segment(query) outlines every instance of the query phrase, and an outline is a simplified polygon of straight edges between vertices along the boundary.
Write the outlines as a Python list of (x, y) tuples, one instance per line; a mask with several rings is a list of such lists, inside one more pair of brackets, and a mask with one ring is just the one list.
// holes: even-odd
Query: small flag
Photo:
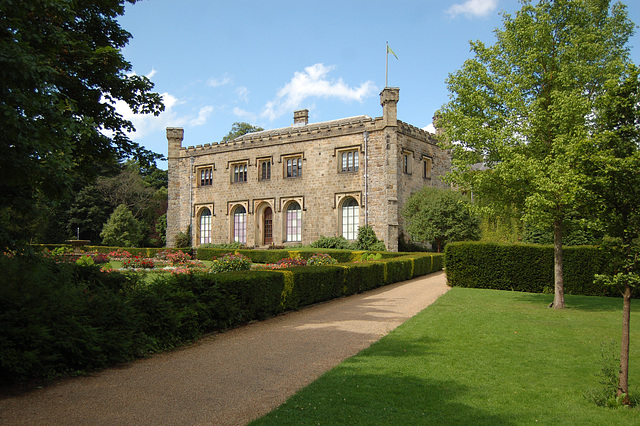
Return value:
[(398, 61), (399, 59), (395, 53), (388, 45), (387, 43), (387, 54), (390, 53), (394, 55), (392, 56), (395, 56)]

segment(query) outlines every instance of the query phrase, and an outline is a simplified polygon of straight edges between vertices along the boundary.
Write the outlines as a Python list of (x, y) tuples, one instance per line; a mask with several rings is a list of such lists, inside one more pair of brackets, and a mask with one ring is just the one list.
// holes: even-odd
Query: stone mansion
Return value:
[(403, 221), (400, 212), (409, 195), (425, 186), (448, 186), (439, 178), (451, 168), (451, 153), (438, 147), (433, 135), (397, 119), (398, 88), (386, 87), (380, 95), (383, 116), (374, 118), (364, 115), (317, 123), (308, 123), (308, 110), (294, 111), (294, 125), (289, 127), (246, 134), (228, 142), (182, 147), (184, 132), (182, 128), (167, 128), (168, 149), (169, 199), (167, 218), (167, 247), (175, 246), (177, 233), (191, 231), (191, 244), (242, 242), (249, 247), (307, 245), (321, 237), (341, 236), (355, 241), (359, 226), (370, 225), (390, 251), (397, 251), (399, 238), (403, 232)]

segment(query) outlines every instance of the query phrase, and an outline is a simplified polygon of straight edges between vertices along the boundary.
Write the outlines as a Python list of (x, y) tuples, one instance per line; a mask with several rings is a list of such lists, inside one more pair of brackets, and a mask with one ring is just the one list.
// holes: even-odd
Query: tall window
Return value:
[(405, 153), (403, 155), (403, 172), (407, 174), (411, 174), (410, 155), (411, 154)]
[(432, 162), (431, 158), (424, 158), (423, 161), (423, 178), (427, 179), (431, 177), (431, 168)]
[(233, 165), (233, 183), (246, 182), (247, 180), (247, 166), (246, 162), (241, 164), (237, 164)]
[(246, 243), (246, 210), (243, 206), (239, 206), (234, 209), (233, 218), (233, 238), (235, 242)]
[(341, 172), (347, 172), (358, 171), (359, 165), (359, 155), (358, 150), (353, 150), (351, 151), (344, 152), (341, 154), (342, 158), (342, 163)]
[(287, 208), (286, 213), (286, 241), (301, 241), (301, 231), (302, 227), (301, 210), (300, 205), (296, 202), (291, 202)]
[(204, 208), (200, 214), (200, 244), (205, 244), (211, 242), (211, 216), (212, 218), (211, 212), (209, 208)]
[(356, 200), (352, 198), (350, 198), (344, 202), (342, 206), (342, 236), (348, 240), (356, 240), (359, 224), (359, 206)]
[(212, 185), (212, 168), (210, 167), (208, 168), (204, 168), (200, 169), (200, 186), (205, 186)]
[(264, 160), (266, 161), (261, 161), (259, 164), (259, 180), (269, 180), (271, 177), (271, 161), (269, 160)]
[(302, 161), (302, 157), (294, 157), (286, 159), (286, 178), (301, 177)]

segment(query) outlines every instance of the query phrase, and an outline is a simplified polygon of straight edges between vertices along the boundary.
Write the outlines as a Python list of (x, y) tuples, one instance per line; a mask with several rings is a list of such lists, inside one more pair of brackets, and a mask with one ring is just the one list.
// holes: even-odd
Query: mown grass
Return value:
[[(253, 423), (257, 425), (346, 424), (354, 425), (407, 424), (578, 424), (640, 424), (640, 410), (600, 408), (586, 399), (584, 393), (600, 387), (598, 374), (602, 364), (601, 345), (615, 341), (615, 350), (619, 351), (622, 299), (566, 295), (568, 309), (557, 311), (546, 307), (552, 300), (552, 295), (458, 288), (453, 288), (435, 303), (372, 346), (332, 370), (291, 398), (280, 408)], [(640, 372), (637, 366), (640, 359), (640, 317), (638, 301), (633, 300), (630, 381), (632, 390), (640, 387)]]

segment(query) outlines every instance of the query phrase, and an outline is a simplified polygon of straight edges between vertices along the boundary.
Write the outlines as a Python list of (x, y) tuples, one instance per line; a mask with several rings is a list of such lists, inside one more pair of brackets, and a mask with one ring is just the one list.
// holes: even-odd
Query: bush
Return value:
[(272, 266), (272, 269), (282, 269), (289, 268), (297, 266), (304, 266), (307, 264), (306, 260), (300, 257), (290, 257), (288, 258), (280, 259), (276, 264)]
[(386, 251), (386, 247), (382, 241), (378, 240), (374, 230), (369, 226), (363, 226), (358, 228), (358, 236), (355, 245), (358, 250), (377, 251)]
[(104, 226), (100, 235), (105, 245), (112, 245), (124, 247), (129, 247), (138, 246), (144, 237), (141, 225), (139, 221), (135, 219), (133, 215), (126, 205), (121, 204), (113, 212)]
[(313, 248), (342, 249), (349, 250), (355, 247), (346, 239), (342, 236), (333, 237), (329, 237), (321, 236), (318, 240), (314, 241), (310, 246)]
[(203, 248), (216, 248), (221, 249), (228, 250), (232, 249), (233, 250), (246, 248), (247, 247), (243, 244), (239, 242), (231, 242), (233, 243), (229, 243), (219, 244), (209, 243), (201, 244), (198, 248), (198, 249)]
[(225, 254), (221, 257), (213, 260), (212, 266), (210, 268), (211, 273), (218, 273), (234, 271), (243, 271), (251, 269), (252, 262), (249, 258), (237, 252), (235, 254), (229, 253)]
[(323, 266), (337, 264), (338, 262), (328, 254), (324, 253), (316, 253), (310, 257), (307, 261), (307, 265), (312, 266)]

